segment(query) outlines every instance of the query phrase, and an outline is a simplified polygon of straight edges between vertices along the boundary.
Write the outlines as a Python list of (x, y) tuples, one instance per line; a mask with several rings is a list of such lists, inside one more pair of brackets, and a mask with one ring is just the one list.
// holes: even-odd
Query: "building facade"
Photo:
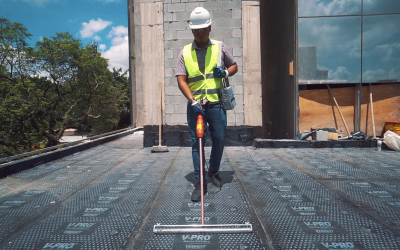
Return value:
[(238, 105), (228, 113), (228, 126), (263, 126), (263, 138), (280, 139), (293, 139), (297, 133), (317, 128), (333, 128), (345, 134), (355, 131), (363, 131), (369, 134), (380, 134), (386, 120), (400, 120), (399, 100), (400, 56), (400, 2), (395, 0), (288, 0), (283, 1), (265, 0), (261, 1), (221, 0), (204, 1), (200, 0), (128, 0), (130, 41), (130, 71), (132, 90), (132, 123), (135, 127), (159, 124), (159, 100), (162, 96), (162, 124), (169, 126), (186, 125), (186, 100), (179, 90), (175, 76), (176, 61), (180, 50), (194, 39), (187, 24), (191, 11), (196, 7), (201, 6), (209, 10), (213, 20), (211, 37), (225, 42), (230, 48), (238, 63), (239, 72), (230, 79)]
[(193, 36), (188, 26), (188, 22), (191, 11), (196, 7), (200, 6), (206, 8), (212, 16), (212, 31), (209, 38), (220, 40), (227, 44), (238, 63), (238, 73), (229, 80), (234, 89), (237, 105), (234, 110), (228, 111), (228, 126), (261, 126), (261, 97), (259, 11), (259, 1), (226, 0), (222, 1), (168, 0), (161, 1), (141, 0), (128, 0), (130, 27), (130, 47), (131, 53), (130, 57), (133, 112), (133, 122), (134, 126), (154, 125), (159, 123), (158, 113), (159, 109), (159, 94), (163, 96), (162, 107), (163, 125), (181, 125), (186, 124), (186, 109), (187, 101), (180, 92), (175, 75), (175, 68), (177, 64), (177, 57), (183, 46), (193, 41)]

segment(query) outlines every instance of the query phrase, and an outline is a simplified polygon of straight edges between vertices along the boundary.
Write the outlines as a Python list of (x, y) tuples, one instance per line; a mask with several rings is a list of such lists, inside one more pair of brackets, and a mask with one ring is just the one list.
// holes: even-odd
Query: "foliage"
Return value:
[(34, 48), (29, 47), (26, 41), (31, 36), (21, 24), (11, 23), (6, 19), (0, 17), (0, 119), (0, 157), (26, 152), (40, 147), (44, 145), (47, 147), (56, 145), (67, 128), (75, 128), (84, 132), (98, 133), (107, 132), (117, 129), (122, 115), (129, 112), (129, 88), (126, 73), (113, 69), (112, 73), (108, 68), (108, 61), (97, 52), (96, 48), (90, 46), (84, 47), (79, 40), (75, 39), (68, 33), (57, 33), (55, 37), (49, 38), (44, 37), (42, 41), (37, 42)]

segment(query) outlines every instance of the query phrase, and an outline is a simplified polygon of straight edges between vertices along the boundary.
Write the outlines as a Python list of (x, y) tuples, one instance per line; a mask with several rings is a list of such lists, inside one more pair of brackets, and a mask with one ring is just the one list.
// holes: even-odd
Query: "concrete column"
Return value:
[(135, 64), (136, 60), (135, 59), (136, 57), (134, 49), (135, 47), (135, 38), (136, 36), (135, 31), (136, 29), (134, 19), (135, 13), (134, 15), (135, 10), (134, 5), (135, 7), (134, 0), (128, 0), (128, 18), (129, 40), (129, 72), (130, 94), (130, 99), (131, 105), (130, 110), (131, 122), (131, 126), (137, 127), (137, 116), (136, 93), (136, 74), (135, 72), (136, 68)]
[(245, 125), (254, 126), (262, 126), (262, 101), (261, 78), (261, 63), (260, 40), (260, 23), (259, 0), (253, 1), (242, 1), (242, 22), (243, 44), (243, 86)]
[(159, 104), (160, 92), (159, 85), (161, 82), (162, 88), (162, 96), (164, 87), (164, 48), (163, 17), (163, 1), (133, 0), (133, 13), (130, 14), (134, 21), (134, 40), (130, 42), (130, 50), (134, 52), (134, 58), (131, 58), (133, 64), (135, 76), (131, 76), (132, 91), (132, 107), (136, 126), (139, 127), (146, 125), (154, 125), (158, 124)]

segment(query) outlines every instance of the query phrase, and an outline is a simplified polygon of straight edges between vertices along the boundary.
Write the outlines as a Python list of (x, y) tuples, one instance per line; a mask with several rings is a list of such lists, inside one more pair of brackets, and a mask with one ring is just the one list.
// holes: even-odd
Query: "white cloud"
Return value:
[(119, 69), (120, 67), (124, 71), (129, 69), (129, 57), (128, 32), (128, 28), (123, 26), (118, 26), (114, 28), (113, 26), (107, 37), (111, 39), (111, 47), (106, 51), (106, 44), (101, 44), (100, 50), (103, 51), (102, 56), (109, 59), (110, 69), (114, 68)]
[(101, 37), (97, 35), (96, 34), (93, 38), (94, 41), (100, 41), (101, 39)]
[(104, 51), (105, 50), (107, 46), (104, 44), (100, 44), (99, 47), (100, 51)]
[(129, 51), (128, 40), (128, 36), (123, 36), (125, 37), (115, 37), (112, 42), (113, 45), (110, 47), (111, 48), (103, 53), (102, 52), (102, 56), (108, 59), (109, 59), (110, 68), (114, 68), (113, 67), (117, 69), (122, 68), (123, 71), (129, 69)]
[(322, 16), (329, 15), (356, 14), (361, 14), (361, 0), (299, 0), (299, 16), (315, 16), (320, 15)]
[(98, 20), (91, 19), (88, 24), (87, 22), (82, 23), (83, 27), (84, 28), (79, 31), (83, 39), (84, 38), (92, 37), (95, 33), (105, 29), (108, 26), (113, 22), (103, 20), (100, 18), (96, 19)]
[(396, 65), (392, 67), (394, 68), (384, 68), (380, 66), (378, 66), (374, 69), (366, 70), (363, 74), (363, 82), (373, 82), (381, 80), (396, 79), (397, 81), (400, 80), (400, 76), (399, 69), (400, 71), (400, 66)]
[(361, 11), (361, 4), (359, 0), (335, 0), (329, 4), (328, 5), (327, 15), (339, 15), (344, 13), (351, 14), (359, 14)]
[[(98, 47), (103, 57), (109, 59), (109, 66), (110, 70), (113, 68), (119, 69), (120, 67), (124, 71), (129, 69), (129, 57), (128, 34), (128, 28), (123, 26), (115, 26), (117, 27), (112, 27), (107, 36), (108, 39), (110, 39), (111, 46), (107, 51), (107, 46), (108, 42), (104, 42)], [(100, 36), (95, 34), (105, 29), (113, 22), (103, 20), (99, 18), (96, 20), (92, 19), (87, 23), (83, 23), (83, 28), (80, 32), (82, 38), (92, 38), (96, 41), (102, 40)]]
[(125, 37), (116, 37), (112, 39), (112, 42), (111, 42), (113, 46), (118, 46), (125, 43), (126, 41), (127, 36), (123, 36)]
[(374, 48), (373, 53), (376, 55), (380, 55), (383, 62), (398, 61), (399, 61), (400, 51), (400, 43), (397, 43), (393, 44), (385, 44), (379, 45)]
[(349, 79), (351, 74), (350, 73), (347, 69), (347, 68), (343, 66), (339, 66), (335, 69), (337, 70), (329, 70), (329, 80), (338, 80)]
[(392, 44), (382, 44), (374, 47), (367, 56), (364, 57), (364, 65), (363, 82), (371, 82), (379, 80), (392, 79), (400, 80), (400, 43), (394, 43)]
[(115, 27), (112, 27), (112, 29), (109, 33), (108, 37), (119, 36), (129, 35), (128, 34), (128, 28), (123, 26), (119, 26)]
[(112, 27), (111, 31), (109, 32), (108, 37), (111, 38), (111, 47), (105, 51), (106, 46), (104, 45), (99, 49), (103, 51), (102, 56), (108, 59), (110, 65), (110, 69), (115, 68), (117, 69), (122, 68), (123, 71), (129, 69), (129, 55), (128, 32), (128, 28), (123, 26), (118, 26), (116, 27)]
[(382, 79), (386, 79), (387, 71), (386, 71), (383, 69), (380, 69), (376, 70), (369, 70), (363, 73), (363, 82), (373, 82)]

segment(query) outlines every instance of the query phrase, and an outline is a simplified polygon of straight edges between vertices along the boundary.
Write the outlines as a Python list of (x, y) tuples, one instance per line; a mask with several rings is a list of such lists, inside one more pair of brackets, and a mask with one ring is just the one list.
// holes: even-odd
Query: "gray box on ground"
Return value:
[(317, 130), (319, 131), (315, 131), (312, 136), (312, 140), (320, 141), (324, 141), (328, 140), (328, 131)]

